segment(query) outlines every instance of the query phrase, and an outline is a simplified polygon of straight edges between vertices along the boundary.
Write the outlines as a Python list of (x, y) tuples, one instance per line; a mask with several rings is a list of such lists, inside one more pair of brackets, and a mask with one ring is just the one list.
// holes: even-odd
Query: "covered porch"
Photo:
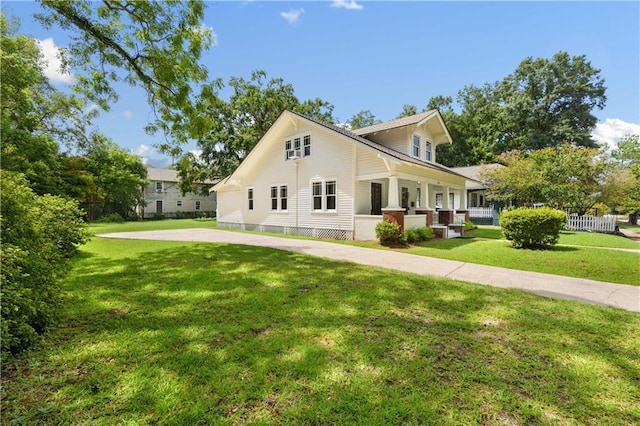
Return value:
[(436, 177), (428, 177), (403, 174), (385, 175), (379, 176), (360, 176), (356, 181), (354, 220), (354, 240), (375, 240), (375, 225), (384, 219), (397, 222), (403, 230), (425, 226), (432, 227), (439, 238), (447, 238), (462, 235), (464, 224), (468, 217), (466, 192), (464, 178), (457, 182), (440, 180)]

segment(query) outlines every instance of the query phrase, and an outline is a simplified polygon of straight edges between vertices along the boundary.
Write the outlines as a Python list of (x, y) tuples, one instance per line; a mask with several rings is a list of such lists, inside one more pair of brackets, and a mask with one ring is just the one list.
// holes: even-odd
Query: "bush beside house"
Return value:
[(520, 248), (547, 248), (556, 244), (559, 238), (560, 232), (564, 227), (566, 220), (566, 214), (562, 211), (545, 207), (540, 208), (521, 208), (503, 212), (500, 216), (500, 224), (503, 233), (506, 239), (512, 241), (513, 247)]

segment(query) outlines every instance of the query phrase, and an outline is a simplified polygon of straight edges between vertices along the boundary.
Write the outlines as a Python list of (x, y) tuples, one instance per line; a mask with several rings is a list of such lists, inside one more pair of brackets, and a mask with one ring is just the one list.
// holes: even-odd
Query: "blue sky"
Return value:
[[(252, 70), (264, 69), (270, 77), (280, 77), (294, 86), (298, 99), (321, 98), (335, 105), (334, 115), (343, 122), (359, 111), (369, 109), (380, 120), (394, 119), (405, 104), (414, 104), (421, 110), (430, 97), (437, 95), (453, 96), (466, 85), (498, 81), (513, 71), (525, 57), (550, 57), (561, 49), (572, 55), (586, 55), (592, 66), (599, 69), (607, 87), (607, 104), (605, 110), (593, 110), (600, 122), (593, 135), (601, 142), (615, 143), (624, 134), (640, 131), (640, 2), (388, 2), (347, 0), (307, 2), (209, 2), (205, 22), (215, 32), (216, 44), (202, 58), (212, 77), (221, 77), (225, 82), (232, 76), (249, 77)], [(151, 115), (142, 91), (118, 85), (121, 98), (109, 113), (103, 113), (96, 123), (100, 130), (121, 146), (139, 154), (155, 165), (166, 166), (169, 161), (152, 148), (160, 136), (147, 136), (143, 130)], [(41, 8), (37, 3), (4, 1), (2, 8), (11, 16), (21, 18), (21, 32), (41, 40), (45, 56), (66, 43), (66, 34), (59, 30), (46, 31), (31, 16)], [(52, 71), (51, 79), (62, 88), (65, 84)]]

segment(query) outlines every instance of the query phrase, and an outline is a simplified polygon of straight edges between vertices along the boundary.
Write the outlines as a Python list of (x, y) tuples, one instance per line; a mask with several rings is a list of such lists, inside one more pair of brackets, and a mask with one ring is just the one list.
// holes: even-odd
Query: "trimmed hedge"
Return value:
[(392, 245), (399, 244), (401, 237), (400, 225), (394, 222), (382, 221), (377, 224), (375, 228), (376, 237), (377, 237), (382, 245)]
[(503, 233), (506, 239), (512, 241), (513, 247), (520, 248), (547, 248), (556, 244), (559, 238), (560, 231), (562, 230), (566, 222), (566, 214), (562, 211), (545, 207), (540, 208), (521, 208), (504, 212), (500, 216), (500, 224)]

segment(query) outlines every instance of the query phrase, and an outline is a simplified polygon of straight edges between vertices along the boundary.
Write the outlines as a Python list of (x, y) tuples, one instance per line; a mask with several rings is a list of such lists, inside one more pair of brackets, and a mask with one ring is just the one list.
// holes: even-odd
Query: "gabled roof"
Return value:
[(489, 163), (491, 164), (476, 165), (472, 166), (458, 167), (450, 168), (459, 174), (464, 176), (468, 179), (474, 182), (469, 182), (466, 189), (483, 189), (487, 187), (481, 182), (480, 175), (481, 171), (488, 169), (493, 169), (504, 166), (498, 163)]
[[(326, 128), (341, 134), (382, 153), (402, 161), (418, 165), (453, 174), (462, 177), (467, 177), (456, 172), (445, 166), (435, 163), (427, 162), (374, 142), (359, 135), (354, 132), (338, 126), (322, 122), (313, 118), (297, 112), (285, 111), (293, 114)], [(394, 122), (405, 119), (409, 119), (412, 117), (423, 116), (420, 120), (414, 121), (410, 120), (406, 125), (414, 124), (419, 122), (430, 116), (428, 113), (437, 113), (437, 110), (432, 110), (427, 112), (396, 120), (391, 120)], [(375, 126), (370, 126), (370, 128)]]
[[(322, 127), (346, 137), (361, 145), (365, 146), (389, 157), (405, 162), (466, 178), (467, 177), (454, 171), (445, 166), (435, 163), (427, 162), (387, 147), (365, 138), (347, 129), (331, 124), (326, 123), (301, 113), (288, 110), (285, 110), (276, 120), (272, 126), (249, 154), (233, 173), (220, 181), (210, 190), (214, 191), (230, 182), (238, 170), (242, 168), (249, 158), (254, 154), (260, 143), (268, 134), (276, 123), (281, 120), (283, 116), (292, 115)], [(415, 116), (404, 118), (409, 119), (405, 122), (415, 124), (431, 116), (431, 114), (423, 113), (416, 115), (422, 117), (415, 122)], [(430, 112), (438, 114), (435, 109)]]
[(167, 169), (163, 169), (151, 167), (147, 167), (147, 178), (150, 180), (155, 181), (178, 182), (177, 174), (177, 170)]
[(353, 130), (353, 133), (362, 136), (378, 132), (411, 125), (416, 125), (436, 114), (438, 111), (434, 109), (420, 113), (392, 120), (358, 129)]
[[(163, 169), (151, 167), (147, 166), (147, 180), (153, 181), (178, 182), (178, 178), (177, 171), (172, 169)], [(216, 181), (206, 180), (203, 182), (199, 182), (197, 183), (211, 184), (216, 183)]]

